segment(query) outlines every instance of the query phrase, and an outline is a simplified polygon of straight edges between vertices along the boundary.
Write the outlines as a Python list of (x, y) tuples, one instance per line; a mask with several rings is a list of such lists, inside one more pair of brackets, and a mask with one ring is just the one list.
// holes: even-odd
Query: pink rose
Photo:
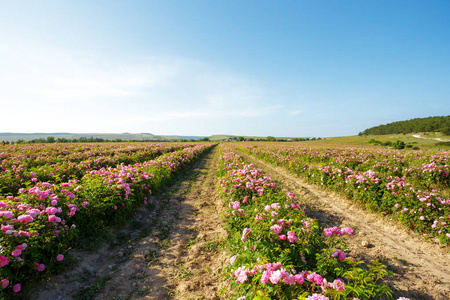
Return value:
[(274, 225), (270, 227), (270, 231), (271, 229), (275, 235), (276, 234), (282, 233), (281, 232), (283, 229), (283, 227), (279, 225)]
[(298, 285), (299, 284), (303, 284), (304, 282), (304, 278), (302, 274), (298, 274), (294, 276), (294, 278)]
[(265, 271), (264, 271), (261, 278), (261, 282), (264, 283), (268, 283), (269, 279), (271, 275), (271, 270), (267, 270)]
[(2, 267), (8, 265), (10, 261), (10, 259), (4, 256), (0, 256), (0, 267)]
[(17, 257), (21, 255), (22, 251), (21, 249), (17, 248), (16, 249), (12, 251), (12, 256)]
[(0, 285), (2, 289), (3, 287), (3, 289), (7, 287), (9, 285), (9, 281), (8, 279), (4, 279), (0, 281)]
[(272, 272), (270, 277), (269, 279), (272, 284), (277, 284), (282, 278), (282, 274), (280, 270), (275, 270), (277, 271)]
[(289, 242), (294, 243), (299, 239), (296, 236), (295, 232), (291, 231), (288, 231), (288, 238)]

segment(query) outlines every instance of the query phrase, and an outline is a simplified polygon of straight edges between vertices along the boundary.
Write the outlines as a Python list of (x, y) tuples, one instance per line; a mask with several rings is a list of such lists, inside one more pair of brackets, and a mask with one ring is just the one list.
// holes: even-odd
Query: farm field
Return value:
[(148, 198), (170, 180), (176, 171), (195, 160), (203, 152), (210, 148), (213, 144), (161, 144), (81, 145), (73, 145), (15, 146), (2, 149), (2, 171), (0, 176), (2, 196), (0, 200), (2, 229), (0, 240), (1, 244), (1, 265), (0, 274), (2, 286), (1, 296), (6, 298), (21, 294), (22, 288), (27, 289), (30, 282), (37, 281), (62, 269), (72, 250), (93, 244), (112, 226), (124, 223), (134, 212), (140, 206), (148, 204)]
[[(439, 149), (444, 150), (450, 150), (450, 136), (446, 136), (439, 132), (425, 132), (421, 133), (396, 134), (376, 135), (372, 135), (332, 137), (314, 141), (314, 145), (321, 145), (336, 146), (340, 145), (343, 146), (347, 145), (362, 146), (374, 146), (373, 141), (378, 141), (382, 143), (393, 143), (398, 140), (403, 141), (406, 145), (410, 145), (411, 148), (414, 147), (427, 150), (435, 150)], [(306, 146), (307, 143), (303, 142), (295, 144), (302, 144)]]
[[(409, 151), (356, 154), (356, 149), (332, 149), (322, 146), (305, 150), (293, 143), (226, 143), (210, 148), (214, 144), (189, 143), (133, 144), (120, 144), (121, 146), (93, 144), (88, 149), (41, 146), (2, 149), (1, 203), (2, 221), (2, 273), (4, 298), (55, 299), (218, 299), (330, 299), (375, 298), (375, 294), (394, 299), (446, 299), (450, 298), (449, 232), (446, 225), (449, 219), (448, 152), (433, 153)], [(347, 182), (333, 181), (331, 174), (341, 168), (345, 162)], [(35, 280), (45, 279), (30, 291), (24, 280), (25, 276)], [(362, 169), (375, 161), (379, 163), (373, 170), (377, 176)], [(375, 204), (368, 202), (367, 189), (379, 198)], [(313, 176), (309, 177), (300, 172), (305, 166)], [(101, 243), (96, 244), (96, 236), (106, 235)], [(92, 248), (81, 247), (83, 242), (91, 242)], [(402, 167), (389, 174), (395, 163)], [(15, 292), (18, 283), (23, 290)]]
[(450, 1), (256, 1), (141, 1), (70, 1), (7, 1), (0, 11), (1, 52), (0, 123), (0, 300), (373, 300), (450, 300), (450, 70), (448, 28), (450, 17)]
[(350, 254), (368, 261), (372, 259), (378, 259), (388, 265), (393, 274), (388, 280), (394, 291), (394, 295), (406, 297), (413, 299), (448, 299), (450, 280), (449, 273), (449, 247), (441, 243), (438, 239), (426, 238), (422, 234), (406, 229), (391, 218), (383, 216), (375, 212), (370, 212), (363, 206), (354, 202), (334, 191), (312, 183), (295, 175), (283, 167), (258, 159), (243, 152), (238, 152), (249, 162), (266, 170), (283, 185), (285, 189), (301, 196), (308, 215), (318, 220), (322, 226), (348, 226), (356, 230), (355, 238), (347, 241)]
[(404, 151), (388, 149), (341, 147), (302, 147), (261, 144), (255, 145), (238, 146), (244, 151), (269, 162), (279, 165), (310, 182), (340, 193), (371, 210), (397, 218), (400, 222), (421, 233), (429, 233), (440, 238), (443, 243), (448, 243), (450, 239), (450, 233), (447, 225), (450, 220), (450, 203), (449, 199), (450, 185), (449, 176), (450, 172), (449, 159), (449, 152), (426, 152)]

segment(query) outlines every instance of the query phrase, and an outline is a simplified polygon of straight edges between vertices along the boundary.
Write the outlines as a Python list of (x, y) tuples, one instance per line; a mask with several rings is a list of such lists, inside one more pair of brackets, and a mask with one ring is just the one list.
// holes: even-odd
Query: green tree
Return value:
[(67, 143), (70, 141), (66, 138), (58, 138), (57, 137), (56, 142), (61, 143)]
[(450, 126), (446, 126), (446, 127), (441, 128), (440, 132), (445, 135), (450, 135)]
[(392, 145), (393, 148), (396, 149), (403, 149), (405, 148), (405, 144), (404, 142), (400, 140), (396, 140)]

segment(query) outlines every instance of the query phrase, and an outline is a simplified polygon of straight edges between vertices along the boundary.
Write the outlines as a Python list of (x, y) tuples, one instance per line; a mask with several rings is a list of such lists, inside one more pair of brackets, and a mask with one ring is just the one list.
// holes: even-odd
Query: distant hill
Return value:
[(163, 136), (166, 138), (178, 139), (189, 140), (197, 140), (205, 138), (207, 136), (188, 136), (174, 135), (171, 135), (167, 136)]
[(12, 133), (4, 132), (0, 134), (0, 141), (4, 141), (15, 142), (19, 140), (28, 141), (43, 139), (45, 140), (50, 137), (52, 137), (56, 140), (60, 139), (61, 140), (65, 139), (68, 140), (89, 139), (118, 140), (147, 140), (170, 141), (174, 141), (179, 140), (186, 137), (174, 136), (163, 136), (155, 135), (148, 133)]
[[(246, 136), (238, 136), (223, 134), (212, 135), (208, 137), (206, 136), (194, 136), (172, 135), (156, 135), (149, 133), (69, 133), (65, 132), (47, 133), (20, 133), (0, 132), (0, 141), (11, 142), (23, 142), (40, 143), (51, 142), (49, 143), (59, 142), (63, 143), (70, 142), (95, 142), (118, 141), (192, 141), (203, 140), (207, 138), (211, 141), (240, 140), (257, 140), (266, 140), (268, 137)], [(299, 138), (277, 137), (276, 140), (299, 140)]]
[(211, 141), (218, 141), (227, 140), (227, 139), (235, 137), (236, 136), (228, 135), (213, 135), (209, 137)]
[(378, 135), (410, 133), (427, 132), (433, 132), (438, 131), (445, 135), (450, 135), (450, 116), (435, 116), (437, 117), (417, 118), (413, 119), (404, 121), (399, 121), (373, 127), (365, 130), (358, 135)]

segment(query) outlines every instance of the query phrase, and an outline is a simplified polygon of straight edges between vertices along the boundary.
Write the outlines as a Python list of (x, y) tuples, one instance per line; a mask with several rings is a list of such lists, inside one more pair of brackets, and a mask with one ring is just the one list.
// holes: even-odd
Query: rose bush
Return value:
[(115, 224), (125, 221), (139, 205), (145, 204), (153, 191), (158, 190), (171, 179), (176, 171), (194, 161), (212, 145), (202, 144), (195, 146), (186, 145), (185, 148), (158, 156), (155, 160), (143, 161), (129, 165), (121, 164), (117, 166), (88, 171), (81, 178), (59, 183), (42, 182), (38, 180), (28, 182), (25, 187), (18, 189), (18, 195), (0, 196), (0, 222), (1, 226), (0, 237), (0, 298), (7, 298), (20, 292), (24, 285), (29, 284), (63, 268), (66, 257), (70, 255), (70, 249), (88, 237), (100, 234)]
[(401, 223), (416, 231), (423, 233), (428, 233), (440, 238), (442, 243), (450, 243), (450, 200), (448, 200), (450, 179), (450, 152), (426, 152), (372, 149), (373, 148), (334, 148), (312, 147), (307, 148), (274, 146), (256, 147), (249, 146), (243, 147), (239, 146), (239, 149), (266, 161), (282, 166), (310, 182), (327, 188), (343, 194), (349, 198), (361, 203), (370, 210), (393, 216)]
[(365, 299), (385, 296), (392, 298), (389, 288), (379, 281), (389, 273), (382, 264), (374, 261), (366, 268), (345, 253), (346, 245), (343, 235), (352, 236), (353, 230), (349, 228), (321, 228), (316, 220), (307, 217), (304, 211), (297, 202), (294, 194), (282, 192), (271, 178), (252, 165), (247, 165), (232, 149), (225, 147), (221, 156), (221, 167), (219, 185), (220, 193), (229, 200), (226, 216), (227, 229), (230, 233), (229, 246), (232, 256), (228, 267), (232, 288), (236, 297), (252, 299), (311, 299), (319, 297), (323, 299), (351, 299), (356, 296)]

